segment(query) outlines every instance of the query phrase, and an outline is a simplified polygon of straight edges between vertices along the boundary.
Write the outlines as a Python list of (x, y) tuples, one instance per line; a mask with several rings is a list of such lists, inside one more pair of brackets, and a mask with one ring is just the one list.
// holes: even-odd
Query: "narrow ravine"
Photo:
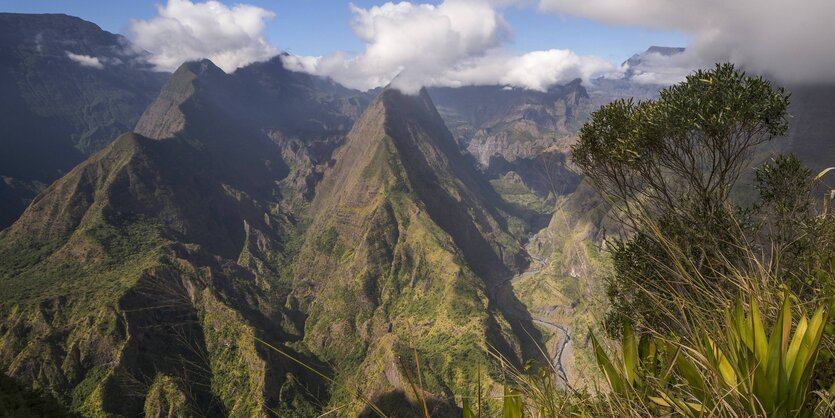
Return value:
[(499, 282), (489, 288), (492, 299), (498, 303), (506, 314), (518, 320), (530, 320), (534, 323), (544, 328), (557, 337), (552, 350), (552, 356), (549, 360), (552, 368), (559, 376), (559, 384), (567, 386), (569, 382), (564, 356), (572, 341), (570, 330), (564, 325), (556, 323), (549, 317), (530, 312), (513, 301), (513, 285), (540, 273), (549, 260), (536, 259), (537, 267), (527, 269), (520, 273)]
[(555, 342), (553, 359), (551, 359), (552, 365), (562, 379), (564, 384), (568, 385), (568, 378), (565, 366), (563, 363), (563, 355), (572, 340), (571, 335), (567, 328), (559, 324), (540, 319), (534, 318), (533, 322), (538, 324), (550, 330), (559, 336), (556, 342)]

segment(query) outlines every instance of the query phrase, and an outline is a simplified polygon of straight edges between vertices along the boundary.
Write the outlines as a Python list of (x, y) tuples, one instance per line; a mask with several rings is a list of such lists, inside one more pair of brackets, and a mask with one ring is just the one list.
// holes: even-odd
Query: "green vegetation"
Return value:
[(511, 204), (538, 214), (550, 214), (554, 209), (548, 205), (527, 186), (524, 183), (519, 175), (511, 171), (496, 179), (490, 180), (490, 183), (503, 200)]
[(605, 378), (588, 389), (563, 391), (553, 386), (557, 371), (533, 367), (509, 374), (508, 383), (521, 393), (524, 411), (531, 416), (777, 416), (794, 417), (823, 416), (835, 413), (835, 375), (832, 370), (835, 329), (827, 318), (834, 307), (835, 218), (811, 196), (823, 174), (814, 177), (793, 156), (781, 156), (757, 169), (754, 180), (759, 199), (750, 207), (740, 208), (733, 199), (738, 178), (754, 148), (786, 132), (788, 95), (761, 78), (750, 77), (728, 65), (717, 65), (716, 69), (694, 73), (682, 83), (662, 91), (659, 100), (644, 102), (619, 101), (601, 108), (581, 130), (580, 141), (573, 148), (575, 162), (610, 204), (622, 234), (608, 244), (614, 270), (607, 280), (610, 309), (604, 323), (611, 336), (621, 339), (615, 350), (605, 350), (603, 342), (591, 336), (596, 361)]
[[(166, 119), (143, 125), (167, 138), (159, 141), (128, 135), (60, 180), (12, 228), (0, 234), (0, 313), (0, 360), (28, 385), (57, 395), (57, 402), (85, 415), (336, 415), (447, 416), (462, 412), (467, 416), (533, 416), (686, 414), (695, 415), (820, 414), (833, 378), (832, 272), (835, 225), (812, 197), (818, 180), (793, 157), (777, 157), (754, 172), (755, 204), (743, 208), (733, 201), (749, 150), (785, 131), (786, 94), (729, 66), (698, 73), (652, 102), (618, 102), (601, 109), (583, 129), (574, 159), (612, 206), (618, 224), (606, 258), (596, 243), (605, 208), (580, 193), (562, 197), (557, 178), (546, 179), (556, 207), (543, 203), (541, 187), (509, 172), (491, 183), (508, 205), (500, 204), (458, 150), (426, 95), (408, 96), (387, 89), (368, 110), (331, 161), (318, 168), (301, 152), (292, 182), (276, 159), (285, 137), (264, 138), (217, 109), (226, 107), (212, 98), (258, 97), (260, 89), (202, 62), (185, 69), (179, 117), (190, 119), (178, 138), (168, 138)], [(519, 341), (537, 330), (549, 346), (560, 339), (571, 340), (576, 364), (601, 366), (603, 380), (576, 387), (561, 365), (539, 368)], [(600, 282), (584, 280), (590, 271), (605, 272), (610, 308), (605, 327), (622, 345), (610, 350), (594, 314), (606, 306), (593, 297)], [(533, 263), (528, 267), (520, 236), (534, 223), (505, 211), (551, 216), (551, 224), (527, 244)], [(264, 98), (240, 109), (275, 124), (255, 109), (287, 110)], [(312, 203), (305, 200), (322, 168), (326, 174)], [(190, 88), (204, 68), (210, 77), (199, 92)], [(32, 397), (13, 395), (14, 409)], [(310, 109), (285, 113), (293, 122)], [(556, 320), (570, 332), (540, 319)]]
[(637, 337), (629, 325), (625, 326), (621, 345), (623, 358), (611, 359), (597, 341), (593, 339), (596, 354), (610, 390), (610, 398), (624, 415), (640, 410), (652, 415), (674, 414), (691, 417), (740, 413), (750, 416), (786, 416), (807, 417), (814, 416), (818, 402), (811, 390), (811, 376), (816, 364), (828, 316), (823, 307), (818, 307), (810, 320), (805, 314), (801, 316), (792, 335), (792, 305), (787, 296), (769, 333), (757, 303), (753, 300), (746, 316), (741, 301), (725, 314), (724, 326), (718, 331), (705, 331), (703, 336), (693, 344), (686, 345), (648, 335)]
[(58, 401), (48, 394), (38, 391), (33, 391), (28, 389), (13, 379), (4, 374), (0, 374), (0, 415), (7, 417), (31, 418), (42, 417), (75, 417), (76, 415), (66, 410)]
[(317, 250), (325, 254), (334, 256), (338, 258), (342, 256), (347, 251), (340, 239), (335, 227), (330, 227), (317, 236), (314, 244)]
[(190, 415), (188, 409), (187, 398), (180, 387), (181, 382), (171, 377), (160, 374), (156, 377), (149, 390), (145, 402), (144, 412), (146, 416), (186, 417)]
[[(164, 159), (186, 146), (181, 140), (154, 141), (128, 134), (57, 182), (13, 227), (0, 234), (0, 285), (2, 321), (0, 339), (0, 357), (7, 366), (14, 363), (14, 376), (54, 394), (63, 405), (86, 416), (135, 415), (144, 411), (184, 411), (211, 415), (226, 411), (243, 417), (265, 413), (268, 392), (281, 386), (283, 399), (300, 407), (309, 407), (306, 401), (312, 397), (296, 387), (285, 388), (285, 383), (296, 378), (294, 369), (275, 370), (255, 347), (254, 333), (265, 332), (267, 314), (283, 323), (269, 328), (272, 341), (285, 337), (278, 329), (286, 323), (291, 330), (295, 325), (282, 310), (286, 288), (277, 293), (265, 291), (283, 279), (276, 274), (283, 261), (277, 241), (289, 233), (278, 213), (268, 212), (269, 202), (229, 223), (243, 227), (243, 234), (230, 233), (212, 211), (235, 204), (245, 207), (254, 201), (244, 194), (234, 195), (218, 177), (201, 179), (199, 195), (217, 204), (213, 207), (203, 206), (194, 195), (195, 186), (177, 172), (192, 162), (180, 159), (181, 165), (168, 164)], [(290, 241), (288, 251), (297, 249)]]
[(265, 364), (256, 352), (254, 332), (240, 315), (217, 300), (211, 295), (207, 293), (203, 312), (201, 312), (209, 365), (212, 373), (212, 392), (218, 396), (223, 403), (230, 416), (256, 416), (263, 412), (264, 407), (263, 402)]
[[(313, 219), (295, 265), (296, 289), (310, 289), (312, 296), (301, 308), (306, 314), (304, 344), (320, 358), (334, 364), (333, 391), (326, 409), (338, 407), (344, 416), (361, 414), (372, 400), (386, 415), (413, 416), (400, 410), (409, 404), (420, 405), (418, 394), (408, 390), (409, 374), (425, 388), (428, 408), (450, 408), (453, 394), (467, 387), (467, 376), (491, 363), (487, 353), (490, 345), (502, 345), (512, 355), (515, 339), (506, 318), (490, 306), (488, 291), (482, 278), (471, 267), (473, 258), (500, 265), (498, 246), (508, 253), (519, 246), (501, 224), (508, 221), (490, 210), (474, 171), (465, 163), (425, 95), (413, 97), (388, 89), (370, 106), (335, 158), (336, 163), (319, 187), (312, 205)], [(420, 378), (416, 377), (413, 352), (424, 361)], [(497, 370), (492, 367), (484, 382), (491, 385), (498, 377)]]
[[(25, 243), (21, 246), (3, 245), (0, 254), (8, 252), (5, 259), (9, 261), (0, 275), (4, 280), (0, 281), (0, 292), (9, 296), (0, 301), (0, 312), (5, 312), (15, 305), (26, 305), (70, 294), (81, 295), (73, 301), (76, 312), (92, 312), (104, 302), (114, 302), (139, 276), (142, 271), (157, 262), (162, 253), (158, 250), (165, 241), (160, 238), (158, 226), (139, 221), (121, 229), (107, 224), (99, 224), (74, 236), (70, 247), (88, 252), (85, 258), (73, 257), (55, 241), (44, 243)], [(101, 295), (108, 295), (108, 300), (101, 299)], [(75, 280), (63, 280), (73, 276)]]

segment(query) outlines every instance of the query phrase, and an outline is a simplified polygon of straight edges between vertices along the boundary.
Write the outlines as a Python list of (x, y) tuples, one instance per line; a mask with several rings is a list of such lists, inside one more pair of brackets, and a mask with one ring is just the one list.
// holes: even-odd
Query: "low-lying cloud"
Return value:
[(671, 85), (682, 81), (695, 69), (709, 65), (690, 50), (681, 50), (677, 48), (664, 48), (652, 47), (647, 51), (638, 55), (638, 59), (630, 58), (624, 65), (624, 71), (631, 81), (639, 84), (662, 85)]
[(134, 43), (139, 47), (151, 52), (150, 62), (160, 70), (172, 71), (185, 61), (208, 58), (225, 71), (230, 72), (237, 68), (253, 62), (266, 60), (278, 54), (279, 50), (269, 44), (263, 34), (267, 21), (276, 15), (272, 12), (252, 5), (240, 4), (229, 7), (217, 1), (195, 2), (188, 0), (168, 0), (167, 4), (157, 6), (159, 15), (149, 20), (133, 20), (130, 26)]
[(67, 51), (66, 50), (66, 54), (69, 59), (77, 63), (82, 66), (87, 67), (99, 69), (103, 69), (104, 65), (99, 58), (92, 56), (85, 55), (81, 54), (77, 54)]
[(694, 40), (685, 53), (677, 57), (659, 57), (653, 64), (661, 73), (646, 72), (647, 77), (663, 77), (685, 61), (695, 67), (709, 65), (715, 62), (734, 62), (751, 71), (774, 77), (781, 81), (790, 83), (835, 82), (835, 51), (830, 44), (835, 37), (835, 3), (831, 0), (807, 0), (799, 1), (777, 0), (585, 0), (540, 0), (540, 10), (584, 17), (612, 25), (635, 26), (690, 34)]
[(405, 2), (384, 4), (366, 9), (351, 5), (354, 16), (351, 25), (354, 32), (365, 44), (365, 51), (355, 56), (340, 52), (320, 57), (285, 57), (285, 63), (293, 69), (329, 77), (349, 87), (365, 90), (386, 85), (391, 82), (393, 86), (412, 93), (423, 86), (508, 85), (538, 90), (543, 90), (557, 83), (570, 81), (578, 77), (586, 80), (617, 71), (616, 67), (597, 57), (577, 55), (571, 51), (554, 49), (514, 55), (502, 47), (511, 39), (510, 27), (497, 9), (502, 2), (478, 0), (446, 0), (438, 5)]

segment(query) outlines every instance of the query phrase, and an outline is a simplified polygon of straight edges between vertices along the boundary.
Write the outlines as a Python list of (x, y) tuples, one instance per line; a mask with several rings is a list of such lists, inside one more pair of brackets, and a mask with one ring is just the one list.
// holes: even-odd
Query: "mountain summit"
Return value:
[[(483, 347), (502, 347), (510, 357), (518, 356), (519, 346), (511, 323), (491, 298), (488, 289), (521, 263), (520, 246), (508, 232), (509, 225), (521, 221), (490, 207), (490, 197), (474, 173), (473, 165), (464, 159), (425, 90), (416, 95), (407, 95), (393, 89), (385, 89), (356, 123), (323, 180), (312, 203), (312, 222), (296, 266), (296, 299), (308, 316), (305, 328), (306, 345), (325, 360), (340, 363), (354, 376), (362, 376), (360, 390), (384, 401), (409, 392), (398, 358), (413, 346), (435, 365), (427, 374), (431, 392), (447, 398), (465, 389), (467, 384), (456, 377), (470, 373), (476, 358), (486, 362)], [(473, 358), (469, 365), (453, 362), (453, 358)], [(336, 399), (349, 395), (341, 391), (336, 391)], [(439, 411), (451, 407), (439, 401)]]

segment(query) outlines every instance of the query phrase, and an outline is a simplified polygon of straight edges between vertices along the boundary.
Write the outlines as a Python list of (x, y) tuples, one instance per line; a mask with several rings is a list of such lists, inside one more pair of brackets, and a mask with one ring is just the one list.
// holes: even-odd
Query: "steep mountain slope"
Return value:
[[(289, 178), (285, 179), (285, 194), (298, 194), (302, 200), (310, 200), (316, 183), (321, 179), (321, 171), (328, 162), (334, 149), (342, 143), (345, 134), (373, 97), (341, 86), (328, 80), (287, 70), (282, 64), (281, 57), (276, 57), (266, 62), (253, 64), (228, 75), (224, 73), (207, 60), (191, 64), (193, 71), (169, 80), (159, 97), (146, 109), (136, 127), (136, 132), (152, 138), (165, 138), (186, 128), (203, 129), (209, 134), (213, 115), (221, 115), (230, 123), (247, 130), (249, 134), (267, 137), (281, 149), (282, 161), (290, 170)], [(200, 104), (189, 99), (193, 96), (200, 96), (203, 100)], [(233, 142), (225, 141), (232, 149), (237, 145)]]
[[(425, 90), (414, 97), (386, 88), (352, 129), (344, 146), (336, 154), (333, 168), (328, 170), (312, 204), (313, 221), (296, 264), (296, 292), (298, 303), (308, 315), (304, 336), (308, 347), (324, 359), (341, 365), (341, 376), (351, 376), (352, 386), (381, 400), (409, 390), (397, 358), (408, 358), (410, 347), (415, 347), (421, 357), (426, 389), (446, 400), (465, 391), (477, 366), (490, 364), (485, 354), (490, 346), (501, 348), (511, 358), (520, 356), (517, 336), (523, 332), (518, 325), (527, 318), (505, 316), (510, 307), (501, 305), (489, 289), (525, 264), (516, 236), (524, 235), (524, 223), (497, 208), (496, 198), (478, 178), (473, 166), (464, 159)], [(349, 394), (337, 392), (337, 400)]]
[[(410, 402), (399, 360), (413, 343), (422, 357), (427, 389), (440, 396), (435, 402), (439, 412), (454, 408), (450, 396), (463, 393), (476, 367), (489, 369), (488, 346), (496, 347), (520, 364), (523, 356), (518, 340), (533, 325), (510, 293), (498, 294), (490, 289), (526, 264), (518, 238), (530, 233), (522, 210), (503, 204), (463, 156), (425, 92), (415, 97), (386, 89), (361, 117), (337, 155), (331, 155), (366, 104), (367, 97), (316, 78), (284, 70), (279, 58), (226, 74), (208, 61), (187, 63), (174, 73), (137, 124), (136, 133), (123, 135), (45, 190), (12, 227), (0, 233), (0, 318), (0, 361), (5, 373), (28, 385), (45, 388), (66, 404), (86, 415), (188, 414), (258, 416), (272, 413), (308, 415), (326, 405), (354, 399), (353, 391), (330, 387), (313, 373), (258, 341), (262, 340), (342, 382), (360, 378), (362, 391), (387, 406)], [(307, 200), (324, 171), (325, 178), (311, 204)]]
[(94, 24), (67, 15), (33, 15), (0, 13), (0, 98), (0, 197), (0, 230), (10, 225), (38, 192), (88, 156), (104, 147), (119, 134), (131, 130), (141, 113), (157, 94), (167, 74), (154, 72), (145, 62), (143, 53), (136, 50), (124, 37), (106, 32)]
[(261, 288), (271, 284), (235, 262), (250, 238), (245, 232), (258, 233), (264, 222), (279, 223), (261, 213), (265, 208), (248, 207), (253, 214), (247, 217), (239, 195), (202, 160), (200, 151), (178, 139), (161, 142), (126, 134), (53, 185), (32, 204), (17, 223), (1, 235), (0, 247), (4, 260), (2, 275), (3, 311), (2, 362), (9, 375), (52, 390), (66, 402), (88, 415), (103, 411), (130, 416), (154, 406), (153, 394), (163, 382), (172, 381), (169, 391), (186, 398), (188, 408), (207, 407), (206, 412), (244, 410), (256, 413), (264, 404), (267, 367), (253, 340), (252, 322), (281, 322), (267, 317), (276, 313), (258, 310), (267, 298)]
[[(334, 98), (339, 88), (324, 91), (321, 80), (279, 72), (274, 60), (227, 75), (208, 61), (183, 64), (137, 125), (138, 134), (125, 134), (44, 191), (14, 225), (0, 234), (0, 294), (4, 295), (0, 309), (0, 364), (8, 374), (32, 386), (47, 388), (65, 403), (86, 414), (164, 415), (171, 409), (187, 415), (264, 416), (271, 410), (309, 412), (327, 400), (327, 388), (318, 377), (257, 342), (259, 338), (318, 368), (317, 360), (285, 345), (303, 338), (299, 312), (283, 306), (292, 277), (287, 273), (298, 223), (283, 194), (296, 191), (287, 175), (295, 170), (282, 159), (293, 141), (314, 137), (326, 142), (351, 124), (353, 118), (338, 109), (351, 109), (351, 98)], [(311, 119), (288, 118), (282, 111), (299, 108)]]

